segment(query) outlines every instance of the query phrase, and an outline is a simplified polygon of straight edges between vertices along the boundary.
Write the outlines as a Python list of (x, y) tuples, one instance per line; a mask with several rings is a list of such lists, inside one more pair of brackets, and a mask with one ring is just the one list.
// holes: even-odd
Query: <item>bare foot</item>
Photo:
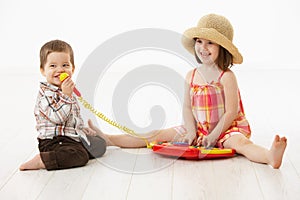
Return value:
[(95, 131), (96, 131), (96, 136), (98, 136), (102, 138), (106, 141), (107, 146), (114, 146), (110, 140), (109, 137), (110, 136), (104, 133), (98, 128), (95, 126), (94, 125), (90, 119), (89, 118), (88, 123), (89, 128), (90, 128)]
[(30, 170), (45, 169), (45, 166), (41, 159), (40, 154), (38, 154), (30, 160), (22, 164), (19, 168), (21, 171), (27, 170)]
[(287, 143), (287, 139), (284, 137), (280, 138), (277, 134), (274, 139), (273, 143), (269, 152), (270, 152), (269, 157), (269, 163), (274, 169), (278, 169), (281, 165), (283, 156)]

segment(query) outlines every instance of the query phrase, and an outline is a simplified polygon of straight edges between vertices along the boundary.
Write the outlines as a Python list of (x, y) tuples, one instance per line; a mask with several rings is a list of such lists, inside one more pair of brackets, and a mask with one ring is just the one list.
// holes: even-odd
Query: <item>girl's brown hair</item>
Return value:
[(63, 41), (59, 40), (53, 40), (46, 43), (41, 47), (40, 52), (40, 69), (43, 69), (45, 64), (47, 61), (47, 57), (50, 53), (55, 52), (64, 52), (69, 54), (70, 56), (70, 61), (72, 64), (73, 68), (75, 68), (74, 59), (74, 54), (71, 46), (67, 43)]

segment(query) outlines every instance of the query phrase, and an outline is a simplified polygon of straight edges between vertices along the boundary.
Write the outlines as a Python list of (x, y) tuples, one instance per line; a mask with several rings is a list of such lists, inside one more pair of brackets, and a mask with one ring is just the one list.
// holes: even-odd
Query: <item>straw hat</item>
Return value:
[(237, 64), (241, 64), (243, 62), (243, 58), (236, 46), (232, 43), (233, 37), (233, 28), (230, 22), (224, 17), (219, 15), (213, 14), (209, 14), (202, 17), (199, 21), (197, 26), (189, 29), (184, 32), (182, 39), (183, 46), (191, 53), (194, 55), (195, 53), (194, 44), (195, 46), (195, 38), (200, 38), (204, 39), (209, 40), (218, 44), (223, 47), (230, 52), (233, 57), (233, 63)]

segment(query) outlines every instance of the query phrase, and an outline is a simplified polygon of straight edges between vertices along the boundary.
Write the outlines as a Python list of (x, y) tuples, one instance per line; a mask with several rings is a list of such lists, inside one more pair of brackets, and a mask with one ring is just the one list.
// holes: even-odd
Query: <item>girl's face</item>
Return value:
[(219, 52), (219, 45), (208, 40), (197, 38), (195, 44), (195, 50), (196, 54), (201, 61), (204, 65), (210, 65), (215, 64), (216, 59), (218, 58)]
[(61, 73), (65, 72), (65, 73), (69, 74), (70, 78), (71, 78), (74, 71), (74, 65), (73, 67), (70, 61), (70, 57), (68, 53), (64, 52), (51, 52), (47, 57), (47, 61), (41, 70), (42, 75), (46, 77), (47, 82), (58, 87), (60, 87), (61, 86), (61, 82), (59, 77)]

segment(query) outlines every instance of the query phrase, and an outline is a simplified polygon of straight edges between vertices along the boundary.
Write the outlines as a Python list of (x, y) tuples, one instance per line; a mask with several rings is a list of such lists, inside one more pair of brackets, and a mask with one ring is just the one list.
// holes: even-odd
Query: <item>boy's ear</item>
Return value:
[(45, 76), (45, 72), (43, 68), (40, 68), (40, 71), (43, 76)]

